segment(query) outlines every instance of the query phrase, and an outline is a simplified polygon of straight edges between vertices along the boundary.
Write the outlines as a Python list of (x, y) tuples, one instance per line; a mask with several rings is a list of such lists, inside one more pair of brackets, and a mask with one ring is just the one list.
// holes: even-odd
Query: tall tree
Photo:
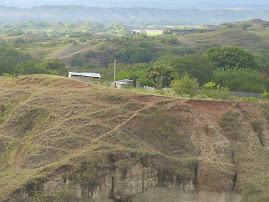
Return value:
[(172, 67), (181, 75), (187, 73), (192, 77), (197, 78), (200, 85), (202, 85), (207, 82), (212, 80), (213, 78), (214, 65), (209, 61), (208, 57), (202, 55), (198, 55), (194, 54), (196, 55), (175, 56), (170, 57), (168, 60), (168, 64)]
[(208, 49), (205, 55), (209, 57), (210, 60), (214, 63), (216, 67), (226, 68), (231, 68), (235, 69), (242, 68), (249, 68), (253, 69), (257, 68), (257, 64), (253, 55), (250, 53), (238, 47), (215, 47)]

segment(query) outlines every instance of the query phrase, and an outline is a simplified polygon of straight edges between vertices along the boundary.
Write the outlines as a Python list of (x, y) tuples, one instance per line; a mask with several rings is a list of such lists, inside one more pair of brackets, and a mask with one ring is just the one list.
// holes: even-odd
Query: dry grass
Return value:
[[(161, 96), (147, 95), (92, 85), (57, 76), (33, 75), (0, 80), (0, 126), (0, 199), (4, 199), (16, 190), (30, 183), (41, 183), (64, 167), (71, 167), (66, 172), (74, 178), (79, 177), (90, 180), (98, 176), (95, 165), (103, 169), (113, 165), (125, 172), (136, 162), (140, 162), (145, 166), (152, 164), (159, 170), (166, 170), (179, 176), (184, 180), (191, 179), (195, 180), (193, 169), (199, 163), (197, 189), (201, 189), (221, 191), (235, 191), (242, 193), (245, 200), (255, 197), (265, 198), (267, 194), (259, 190), (265, 189), (269, 179), (265, 174), (268, 168), (268, 153), (265, 148), (260, 145), (256, 134), (252, 127), (253, 119), (259, 119), (266, 129), (266, 119), (258, 108), (247, 102), (234, 102), (195, 100), (183, 100)], [(230, 138), (229, 134), (235, 134), (244, 137), (242, 141)], [(233, 180), (235, 171), (239, 175), (234, 190), (234, 184)], [(84, 162), (89, 162), (90, 167), (83, 168)], [(250, 187), (254, 187), (256, 191), (250, 194)], [(264, 179), (261, 185), (256, 179)], [(263, 133), (268, 137), (268, 130)], [(213, 177), (206, 179), (208, 175)], [(247, 180), (251, 177), (252, 181)], [(226, 113), (230, 111), (235, 113)]]

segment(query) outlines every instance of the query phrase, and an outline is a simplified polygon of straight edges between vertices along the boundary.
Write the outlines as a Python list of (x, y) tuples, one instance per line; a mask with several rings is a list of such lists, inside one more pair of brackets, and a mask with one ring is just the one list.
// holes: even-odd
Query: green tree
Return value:
[(138, 81), (139, 84), (144, 85), (152, 86), (153, 84), (150, 80), (146, 79), (145, 80), (145, 75), (150, 66), (149, 64), (143, 63), (137, 63), (130, 66), (131, 65), (121, 65), (121, 69), (118, 71), (117, 76), (117, 80), (128, 79), (133, 80), (135, 85)]
[(153, 56), (153, 52), (149, 49), (140, 47), (135, 47), (137, 48), (125, 48), (120, 50), (116, 52), (116, 55), (119, 60), (128, 64), (141, 63), (145, 63), (150, 62)]
[(261, 72), (265, 72), (269, 74), (269, 55), (268, 53), (264, 51), (265, 52), (262, 52), (258, 54), (255, 55), (255, 58), (257, 62), (258, 68)]
[(34, 62), (28, 61), (26, 62), (21, 63), (17, 65), (16, 65), (15, 69), (15, 73), (20, 75), (31, 74), (44, 74), (49, 73), (44, 69), (42, 69), (39, 64), (38, 64)]
[(71, 60), (71, 65), (74, 67), (82, 67), (84, 64), (85, 63), (83, 59), (78, 55), (74, 56)]
[(192, 77), (197, 78), (198, 84), (202, 85), (207, 82), (212, 80), (213, 78), (214, 65), (209, 61), (208, 57), (202, 55), (198, 55), (194, 54), (196, 55), (175, 56), (171, 56), (166, 59), (169, 65), (175, 69), (179, 74), (183, 74), (187, 73)]
[(99, 53), (95, 51), (91, 50), (89, 50), (85, 55), (86, 58), (95, 58), (99, 56)]
[(115, 34), (119, 36), (126, 36), (131, 35), (131, 31), (130, 31), (126, 28), (127, 27), (119, 23), (113, 23), (111, 24), (106, 27), (107, 31), (112, 32), (110, 33)]
[(253, 69), (257, 68), (257, 64), (255, 60), (255, 57), (250, 53), (238, 47), (214, 47), (209, 49), (208, 49), (205, 55), (209, 57), (210, 60), (214, 63), (216, 67), (225, 68), (230, 68), (234, 69), (243, 68), (249, 68)]
[(13, 74), (14, 72), (15, 66), (20, 63), (27, 60), (30, 60), (31, 58), (29, 55), (23, 54), (17, 50), (4, 44), (0, 44), (0, 75), (2, 75), (4, 73), (9, 73)]
[(155, 87), (160, 88), (169, 87), (174, 79), (176, 79), (177, 75), (175, 71), (171, 67), (163, 65), (159, 65), (151, 68), (147, 71), (145, 75), (145, 79), (149, 79), (153, 83)]
[(174, 46), (179, 44), (179, 42), (176, 36), (172, 35), (166, 35), (162, 38), (162, 42), (168, 45)]
[(237, 69), (227, 69), (221, 68), (214, 71), (214, 81), (219, 85), (228, 87), (231, 91), (254, 92), (263, 92), (265, 87), (259, 71), (245, 68)]

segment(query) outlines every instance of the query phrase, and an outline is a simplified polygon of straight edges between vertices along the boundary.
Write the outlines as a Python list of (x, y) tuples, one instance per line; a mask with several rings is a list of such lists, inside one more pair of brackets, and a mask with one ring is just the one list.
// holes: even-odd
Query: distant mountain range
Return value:
[(170, 23), (186, 25), (214, 24), (219, 24), (225, 22), (232, 22), (257, 18), (269, 21), (269, 10), (209, 10), (187, 9), (164, 9), (142, 8), (108, 8), (80, 6), (79, 5), (75, 6), (60, 6), (52, 5), (50, 6), (44, 6), (25, 9), (21, 8), (0, 6), (0, 23), (34, 20), (32, 21), (86, 21), (109, 22), (136, 22), (140, 23), (144, 22), (151, 23), (157, 23), (168, 24)]
[(188, 0), (190, 1), (182, 0), (131, 0), (125, 1), (127, 0), (97, 0), (99, 1), (93, 0), (1, 0), (0, 5), (9, 6), (13, 6), (26, 8), (30, 8), (35, 6), (50, 5), (82, 5), (92, 7), (104, 7), (108, 8), (115, 7), (124, 7), (122, 8), (131, 7), (156, 8), (169, 9), (205, 9), (209, 10), (216, 9), (232, 9), (236, 10), (249, 9), (262, 9), (269, 8), (269, 1), (267, 0), (220, 0), (222, 1), (214, 0)]

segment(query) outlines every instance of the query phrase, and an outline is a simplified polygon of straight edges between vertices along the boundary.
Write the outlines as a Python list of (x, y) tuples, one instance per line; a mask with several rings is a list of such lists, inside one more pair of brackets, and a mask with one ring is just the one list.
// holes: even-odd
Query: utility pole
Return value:
[(114, 85), (116, 81), (116, 60), (114, 60)]

